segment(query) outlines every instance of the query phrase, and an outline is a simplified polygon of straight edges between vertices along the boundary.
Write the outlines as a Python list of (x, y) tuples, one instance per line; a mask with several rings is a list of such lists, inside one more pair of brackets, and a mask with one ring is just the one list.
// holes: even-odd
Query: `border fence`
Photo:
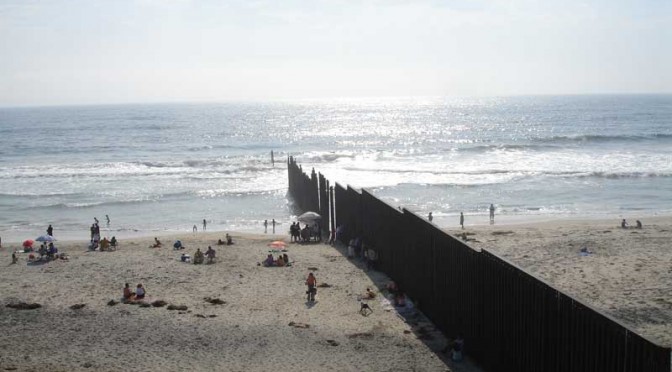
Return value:
[(317, 175), (313, 169), (309, 177), (292, 157), (288, 157), (289, 194), (299, 209), (318, 211), (324, 216), (329, 216), (330, 223), (321, 223), (324, 232), (337, 226), (344, 226), (341, 237), (345, 243), (357, 235), (377, 253), (377, 268), (388, 275), (416, 302), (417, 306), (445, 334), (452, 337), (461, 334), (465, 341), (465, 352), (487, 371), (541, 371), (670, 372), (671, 350), (647, 340), (617, 321), (571, 297), (486, 249), (475, 250), (441, 230), (435, 225), (405, 209), (400, 210), (382, 201), (367, 191), (339, 185), (331, 186), (321, 174)]

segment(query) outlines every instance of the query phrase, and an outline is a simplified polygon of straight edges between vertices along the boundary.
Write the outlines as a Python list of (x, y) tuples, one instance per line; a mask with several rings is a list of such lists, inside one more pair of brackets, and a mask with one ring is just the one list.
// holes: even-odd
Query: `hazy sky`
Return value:
[(280, 1), (98, 0), (0, 0), (0, 106), (140, 102), (255, 100), (297, 98), (399, 96), (621, 93), (649, 93), (672, 92), (672, 0), (590, 0), (404, 1), (286, 0)]

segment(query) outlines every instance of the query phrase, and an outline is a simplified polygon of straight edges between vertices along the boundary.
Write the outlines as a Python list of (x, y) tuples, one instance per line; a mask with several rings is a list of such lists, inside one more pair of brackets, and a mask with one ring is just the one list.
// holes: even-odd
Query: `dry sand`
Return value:
[[(469, 361), (455, 364), (439, 352), (447, 341), (425, 318), (404, 319), (394, 311), (384, 311), (379, 300), (369, 301), (375, 313), (367, 317), (360, 315), (358, 297), (368, 286), (380, 291), (389, 279), (380, 272), (362, 270), (361, 263), (345, 259), (342, 250), (322, 244), (306, 245), (290, 244), (287, 252), (295, 265), (287, 268), (266, 268), (256, 265), (268, 254), (267, 242), (284, 236), (260, 235), (234, 235), (234, 246), (216, 246), (219, 261), (212, 265), (188, 265), (177, 260), (181, 252), (168, 247), (179, 237), (192, 255), (198, 246), (203, 250), (223, 236), (214, 233), (160, 237), (166, 248), (150, 249), (151, 238), (123, 239), (117, 252), (86, 252), (85, 242), (59, 242), (60, 250), (68, 253), (71, 259), (34, 266), (26, 265), (26, 254), (20, 254), (19, 264), (9, 266), (11, 251), (19, 245), (5, 244), (0, 253), (0, 370), (41, 371), (114, 370), (142, 371), (215, 370), (238, 371), (288, 370), (391, 371), (478, 371)], [(621, 229), (617, 220), (558, 221), (530, 224), (467, 226), (466, 230), (446, 229), (451, 234), (469, 233), (469, 246), (492, 250), (568, 294), (612, 316), (653, 341), (668, 346), (672, 343), (672, 254), (672, 217), (659, 217), (644, 219), (644, 229)], [(123, 283), (143, 283), (148, 292), (147, 302), (163, 300), (170, 304), (188, 306), (186, 311), (122, 304), (108, 306), (108, 301), (120, 299)], [(319, 283), (328, 283), (330, 288), (320, 288), (316, 305), (306, 304), (304, 278), (313, 267)], [(15, 310), (4, 306), (21, 301), (43, 305), (36, 310)], [(221, 299), (225, 304), (214, 305), (203, 300), (207, 297)], [(578, 254), (582, 246), (594, 252), (586, 257)], [(70, 309), (76, 304), (86, 304), (80, 309)]]
[[(619, 220), (558, 220), (544, 223), (522, 224), (470, 226), (444, 230), (454, 235), (467, 232), (469, 240), (467, 244), (476, 249), (483, 248), (489, 249), (564, 292), (609, 315), (654, 342), (664, 346), (672, 345), (672, 223), (672, 217), (653, 217), (642, 219), (643, 229), (621, 229)], [(579, 251), (583, 246), (594, 253), (587, 256), (580, 256)], [(634, 220), (628, 222), (634, 225)]]
[[(20, 253), (20, 262), (11, 266), (11, 252), (19, 244), (5, 245), (0, 252), (0, 370), (39, 371), (214, 371), (300, 371), (478, 371), (468, 360), (455, 365), (440, 352), (447, 340), (422, 316), (404, 319), (394, 310), (384, 311), (379, 298), (369, 302), (374, 311), (370, 316), (360, 316), (358, 296), (371, 286), (379, 293), (389, 279), (379, 272), (361, 270), (361, 263), (346, 259), (341, 250), (322, 244), (304, 245), (290, 244), (287, 252), (294, 265), (286, 268), (267, 268), (257, 265), (268, 253), (267, 242), (285, 236), (234, 234), (235, 246), (214, 246), (222, 234), (201, 233), (159, 237), (165, 248), (150, 249), (151, 238), (121, 239), (121, 247), (115, 252), (87, 252), (85, 242), (58, 242), (59, 250), (69, 255), (69, 261), (56, 260), (42, 265), (27, 265), (27, 254)], [(187, 306), (187, 310), (169, 310), (165, 307), (143, 307), (126, 304), (107, 305), (110, 300), (119, 300), (126, 281), (133, 286), (141, 282), (147, 290), (147, 303), (160, 299), (170, 304)], [(183, 264), (178, 258), (182, 252), (193, 254), (196, 248), (206, 249), (209, 244), (218, 250), (218, 261), (210, 265)], [(314, 271), (319, 283), (329, 283), (330, 288), (320, 288), (315, 305), (306, 302), (304, 279), (310, 270)], [(42, 307), (32, 310), (16, 310), (5, 305), (18, 302), (37, 303)], [(179, 237), (186, 247), (186, 251), (173, 251), (172, 242)], [(222, 300), (223, 304), (205, 302), (206, 297)]]

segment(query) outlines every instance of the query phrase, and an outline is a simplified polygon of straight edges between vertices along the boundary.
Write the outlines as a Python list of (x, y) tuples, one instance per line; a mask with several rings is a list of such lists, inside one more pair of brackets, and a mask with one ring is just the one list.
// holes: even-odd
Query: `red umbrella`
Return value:
[(275, 249), (283, 249), (287, 247), (287, 243), (286, 243), (283, 241), (274, 241), (270, 243), (269, 242), (268, 246)]
[(23, 247), (32, 247), (32, 246), (34, 242), (33, 240), (28, 239), (23, 242)]

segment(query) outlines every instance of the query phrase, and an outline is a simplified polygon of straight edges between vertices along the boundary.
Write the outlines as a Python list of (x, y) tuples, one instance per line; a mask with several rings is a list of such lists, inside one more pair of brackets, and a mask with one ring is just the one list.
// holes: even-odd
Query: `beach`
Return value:
[[(643, 229), (634, 228), (635, 220), (629, 220), (630, 228), (622, 229), (618, 219), (605, 220), (593, 219), (582, 220), (560, 219), (537, 223), (523, 223), (507, 224), (506, 219), (497, 219), (495, 224), (465, 225), (464, 231), (460, 227), (444, 229), (449, 233), (456, 236), (467, 233), (467, 244), (476, 249), (485, 248), (508, 260), (567, 294), (611, 317), (652, 341), (668, 348), (672, 343), (672, 300), (669, 295), (672, 288), (672, 251), (669, 246), (672, 239), (672, 218), (659, 216), (642, 219)], [(580, 255), (580, 250), (585, 247), (591, 253)]]
[[(378, 271), (365, 271), (362, 262), (346, 259), (343, 249), (320, 243), (302, 245), (290, 242), (286, 235), (232, 233), (234, 245), (215, 245), (222, 233), (186, 233), (158, 236), (163, 248), (150, 248), (154, 237), (119, 238), (118, 250), (110, 252), (88, 251), (86, 241), (56, 241), (59, 251), (67, 254), (69, 260), (56, 260), (40, 265), (27, 265), (27, 253), (19, 253), (19, 262), (11, 265), (11, 253), (18, 243), (5, 243), (0, 251), (0, 294), (0, 369), (26, 371), (120, 371), (180, 371), (184, 370), (261, 371), (275, 370), (356, 371), (479, 371), (468, 360), (458, 363), (447, 360), (442, 351), (448, 341), (422, 315), (402, 315), (382, 302), (388, 278)], [(257, 265), (269, 253), (268, 242), (283, 238), (288, 244), (287, 251), (292, 267), (267, 267)], [(141, 282), (147, 291), (145, 302), (165, 301), (167, 306), (157, 307), (119, 303), (125, 282), (133, 288)], [(198, 247), (204, 252), (209, 245), (217, 250), (217, 261), (212, 264), (197, 265), (180, 262), (181, 253), (193, 255)], [(315, 272), (318, 284), (318, 295), (314, 305), (306, 301), (304, 280), (309, 271)], [(359, 296), (372, 287), (378, 298), (367, 301), (374, 312), (367, 316), (361, 316)], [(6, 307), (20, 302), (40, 304), (38, 309), (22, 310)], [(171, 247), (178, 238), (187, 249), (175, 250)]]

